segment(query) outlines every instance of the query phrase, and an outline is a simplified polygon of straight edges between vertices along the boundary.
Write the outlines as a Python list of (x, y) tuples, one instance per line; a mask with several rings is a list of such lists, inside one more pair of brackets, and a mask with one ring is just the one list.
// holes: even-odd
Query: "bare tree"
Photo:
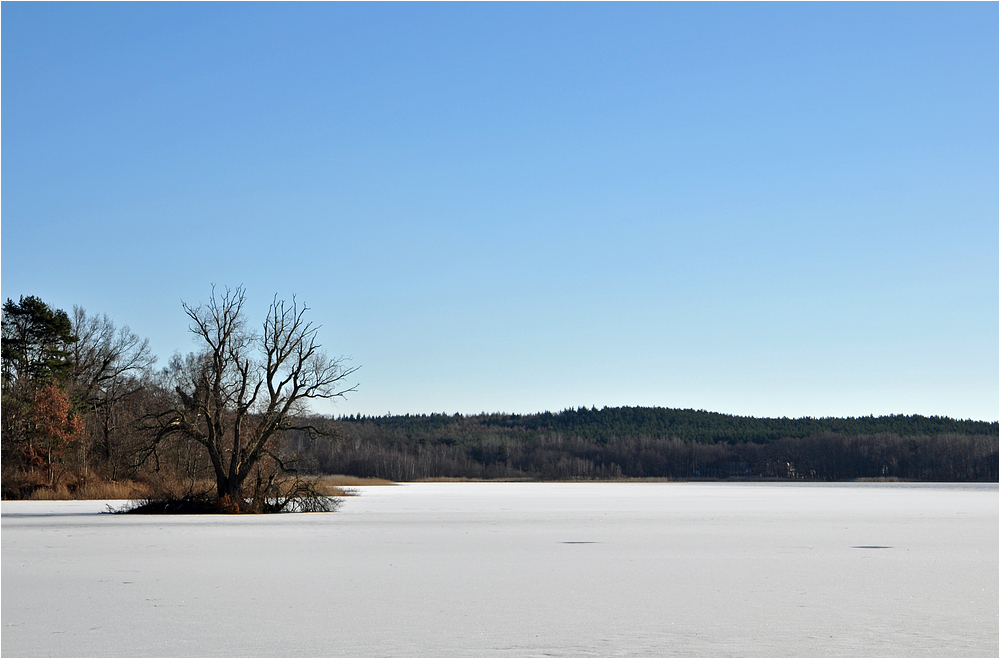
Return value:
[(107, 398), (111, 390), (121, 393), (121, 384), (129, 380), (136, 389), (138, 385), (136, 381), (151, 368), (156, 359), (150, 351), (147, 339), (141, 339), (126, 326), (117, 329), (108, 315), (88, 316), (83, 308), (74, 305), (71, 327), (78, 340), (71, 346), (72, 364), (72, 378), (81, 388), (83, 397), (89, 400)]
[(208, 303), (194, 307), (182, 305), (191, 322), (190, 329), (205, 348), (186, 360), (175, 360), (179, 367), (173, 407), (154, 416), (157, 440), (178, 435), (205, 447), (215, 476), (219, 506), (240, 510), (259, 510), (289, 503), (300, 489), (298, 484), (282, 486), (280, 476), (288, 470), (283, 457), (277, 453), (277, 440), (283, 431), (294, 429), (317, 431), (299, 418), (310, 400), (339, 398), (357, 389), (344, 383), (358, 368), (346, 368), (343, 359), (328, 358), (317, 341), (318, 327), (305, 319), (308, 308), (292, 299), (291, 303), (274, 298), (259, 334), (248, 328), (244, 312), (245, 290), (241, 287), (218, 294), (214, 288)]
[[(72, 330), (78, 340), (71, 346), (72, 369), (70, 377), (76, 397), (88, 406), (91, 430), (94, 435), (93, 444), (97, 450), (98, 458), (104, 461), (107, 476), (114, 480), (124, 476), (131, 476), (138, 470), (149, 451), (142, 451), (143, 439), (132, 427), (140, 401), (147, 393), (150, 373), (155, 360), (149, 348), (148, 339), (141, 339), (126, 326), (117, 328), (107, 315), (88, 316), (83, 308), (74, 306), (71, 322)], [(88, 447), (84, 447), (82, 458), (85, 476), (88, 471)]]

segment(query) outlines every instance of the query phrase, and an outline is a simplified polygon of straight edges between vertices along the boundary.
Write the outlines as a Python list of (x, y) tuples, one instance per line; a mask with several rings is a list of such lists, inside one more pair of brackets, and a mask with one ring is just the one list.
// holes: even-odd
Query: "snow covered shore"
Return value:
[(2, 656), (644, 656), (996, 656), (998, 652), (998, 485), (663, 483), (428, 483), (363, 488), (336, 513), (257, 516), (129, 516), (101, 514), (107, 502), (2, 502)]

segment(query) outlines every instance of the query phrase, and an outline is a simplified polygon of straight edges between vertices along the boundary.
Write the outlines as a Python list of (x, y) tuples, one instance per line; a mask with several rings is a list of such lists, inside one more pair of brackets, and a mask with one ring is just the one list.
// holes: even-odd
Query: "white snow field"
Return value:
[(132, 516), (100, 514), (107, 502), (2, 502), (2, 656), (910, 656), (998, 656), (998, 564), (998, 485), (661, 483), (427, 483), (363, 488), (336, 513), (257, 516)]

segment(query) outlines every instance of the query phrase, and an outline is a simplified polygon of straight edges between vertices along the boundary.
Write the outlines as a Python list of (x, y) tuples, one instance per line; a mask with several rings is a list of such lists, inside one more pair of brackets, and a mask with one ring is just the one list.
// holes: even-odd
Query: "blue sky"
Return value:
[(212, 284), (247, 287), (256, 320), (275, 293), (307, 302), (329, 351), (360, 365), (358, 392), (325, 413), (531, 412), (581, 406), (658, 405), (758, 416), (836, 416), (903, 413), (997, 420), (1000, 395), (998, 217), (998, 7), (996, 3), (618, 4), (150, 4), (2, 4), (2, 297), (37, 295), (55, 307), (107, 314), (148, 338), (160, 361), (195, 348), (180, 305), (206, 300)]

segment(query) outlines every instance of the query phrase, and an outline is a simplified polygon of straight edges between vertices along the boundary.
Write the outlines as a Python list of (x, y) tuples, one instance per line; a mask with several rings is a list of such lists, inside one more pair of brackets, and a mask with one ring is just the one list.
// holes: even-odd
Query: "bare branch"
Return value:
[(318, 434), (317, 428), (296, 421), (310, 400), (342, 398), (358, 388), (346, 381), (359, 367), (346, 368), (344, 359), (329, 359), (318, 342), (318, 327), (305, 318), (309, 309), (293, 296), (290, 302), (273, 297), (259, 335), (249, 331), (245, 319), (245, 290), (241, 287), (218, 292), (214, 286), (208, 302), (195, 307), (183, 303), (183, 308), (191, 323), (190, 328), (204, 346), (200, 355), (175, 364), (186, 373), (177, 379), (177, 408), (151, 420), (160, 437), (183, 436), (205, 447), (217, 478), (217, 494), (241, 505), (244, 481), (265, 459), (277, 465), (280, 473), (286, 464), (273, 451), (281, 432), (291, 429), (305, 429)]

